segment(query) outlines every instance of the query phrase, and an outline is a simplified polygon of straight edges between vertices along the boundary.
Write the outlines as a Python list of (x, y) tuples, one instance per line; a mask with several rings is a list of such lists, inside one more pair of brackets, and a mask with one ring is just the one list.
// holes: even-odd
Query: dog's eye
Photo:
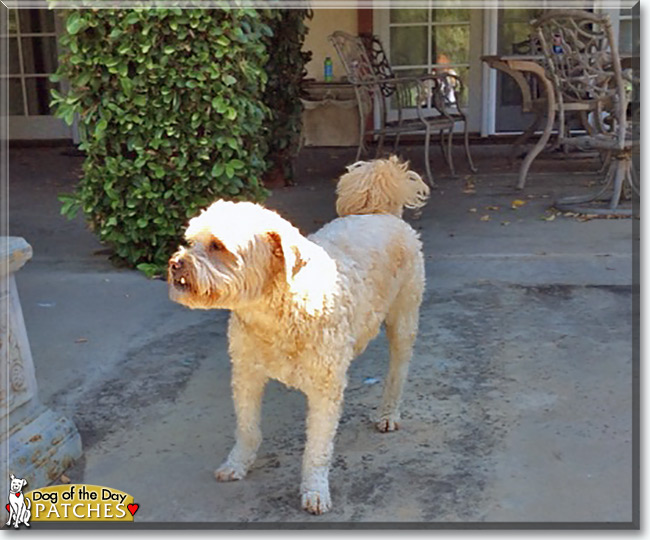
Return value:
[(222, 243), (215, 239), (213, 239), (209, 244), (209, 250), (212, 252), (216, 252), (220, 251), (224, 249), (224, 247)]

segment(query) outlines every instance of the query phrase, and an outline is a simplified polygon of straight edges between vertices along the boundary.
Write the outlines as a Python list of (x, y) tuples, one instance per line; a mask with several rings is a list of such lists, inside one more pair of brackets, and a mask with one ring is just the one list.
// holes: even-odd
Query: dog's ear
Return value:
[(10, 478), (11, 480), (15, 480), (15, 476), (12, 474), (11, 473)]
[(25, 487), (27, 485), (27, 481), (24, 479), (22, 479), (22, 487)]
[(274, 230), (266, 232), (267, 238), (271, 246), (273, 255), (281, 262), (284, 272), (286, 281), (290, 282), (295, 276), (306, 264), (301, 255), (300, 250), (296, 243), (290, 241), (285, 237), (290, 235), (282, 234)]

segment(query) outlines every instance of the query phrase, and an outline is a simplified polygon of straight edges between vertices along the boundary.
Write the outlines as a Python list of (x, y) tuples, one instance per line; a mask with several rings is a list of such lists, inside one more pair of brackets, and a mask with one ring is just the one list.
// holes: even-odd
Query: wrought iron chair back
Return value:
[[(374, 74), (381, 79), (385, 80), (396, 78), (389, 61), (381, 43), (377, 37), (371, 34), (360, 34), (360, 38), (365, 48), (370, 60)], [(395, 93), (396, 89), (395, 84), (385, 83), (380, 84), (384, 97), (389, 97)]]
[[(546, 68), (556, 91), (561, 123), (564, 110), (573, 103), (595, 104), (597, 112), (595, 124), (600, 135), (608, 134), (617, 139), (619, 149), (625, 146), (626, 121), (625, 117), (627, 102), (625, 88), (617, 45), (611, 24), (608, 16), (577, 10), (549, 11), (533, 22), (545, 58)], [(608, 128), (599, 121), (602, 110), (608, 110), (615, 124)], [(562, 136), (564, 126), (560, 124)]]
[[(379, 77), (374, 69), (365, 43), (361, 40), (341, 31), (337, 31), (328, 37), (338, 54), (343, 64), (348, 80), (354, 87), (358, 105), (360, 120), (360, 135), (362, 139), (365, 128), (366, 117), (373, 108), (373, 103), (377, 102), (381, 108), (380, 114), (385, 116), (385, 108), (383, 104), (383, 99), (376, 99), (376, 97), (383, 97), (383, 91), (379, 82)], [(361, 139), (357, 156), (359, 160), (361, 151), (365, 148)]]
[[(559, 208), (588, 213), (618, 213), (630, 215), (631, 209), (618, 209), (620, 198), (625, 194), (640, 193), (631, 157), (634, 142), (628, 132), (627, 106), (629, 98), (621, 65), (616, 39), (608, 16), (584, 11), (572, 10), (549, 11), (531, 23), (537, 32), (544, 57), (546, 71), (554, 86), (559, 116), (559, 140), (561, 144), (608, 151), (612, 159), (607, 172), (603, 189), (594, 195), (567, 197), (555, 203)], [(592, 123), (586, 136), (568, 137), (565, 132), (565, 111), (579, 110), (580, 105), (592, 111)], [(601, 208), (593, 205), (602, 199), (607, 193), (608, 208)]]
[(349, 39), (353, 36), (341, 31), (335, 31), (328, 39), (334, 46), (343, 62), (349, 82), (353, 84), (363, 84), (376, 81), (377, 77), (368, 53), (368, 50), (363, 42), (357, 39)]
[[(425, 162), (429, 182), (433, 185), (428, 156), (428, 149), (431, 131), (435, 129), (441, 131), (441, 145), (443, 131), (448, 131), (443, 155), (454, 175), (453, 161), (451, 157), (453, 128), (456, 122), (465, 122), (465, 148), (470, 168), (475, 171), (469, 150), (466, 118), (455, 98), (456, 92), (462, 91), (462, 81), (453, 74), (424, 75), (419, 77), (400, 77), (395, 75), (382, 44), (376, 36), (367, 34), (355, 36), (337, 30), (328, 38), (335, 48), (344, 66), (348, 80), (354, 87), (359, 107), (360, 119), (360, 140), (357, 160), (365, 148), (366, 118), (373, 105), (380, 120), (380, 127), (371, 131), (379, 137), (378, 152), (380, 152), (386, 135), (395, 136), (395, 150), (402, 133), (425, 131)], [(397, 110), (397, 120), (389, 122), (387, 116), (389, 106)], [(416, 109), (417, 119), (411, 119), (404, 114), (407, 109)]]

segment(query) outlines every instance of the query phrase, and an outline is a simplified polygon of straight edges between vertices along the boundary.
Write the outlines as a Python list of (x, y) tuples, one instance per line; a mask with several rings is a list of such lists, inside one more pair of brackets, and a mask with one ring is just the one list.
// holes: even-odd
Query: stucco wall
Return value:
[(306, 21), (309, 28), (303, 49), (312, 51), (312, 59), (307, 66), (308, 77), (323, 81), (323, 72), (324, 60), (328, 55), (333, 59), (333, 70), (334, 80), (338, 80), (346, 73), (334, 49), (327, 39), (328, 35), (337, 30), (341, 30), (353, 34), (357, 34), (357, 9), (315, 9), (313, 19)]

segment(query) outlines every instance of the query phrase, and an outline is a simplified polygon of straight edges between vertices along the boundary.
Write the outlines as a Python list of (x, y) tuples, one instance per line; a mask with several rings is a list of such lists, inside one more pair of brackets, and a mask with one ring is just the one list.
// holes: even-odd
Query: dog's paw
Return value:
[(245, 468), (240, 466), (235, 466), (228, 462), (226, 462), (216, 469), (214, 473), (216, 480), (220, 482), (227, 482), (240, 480), (245, 477), (247, 472)]
[(310, 490), (302, 492), (302, 508), (308, 512), (318, 515), (328, 512), (331, 508), (331, 500), (329, 492), (323, 492)]
[(399, 423), (395, 419), (389, 418), (382, 418), (375, 424), (378, 431), (384, 433), (391, 432), (399, 430)]

